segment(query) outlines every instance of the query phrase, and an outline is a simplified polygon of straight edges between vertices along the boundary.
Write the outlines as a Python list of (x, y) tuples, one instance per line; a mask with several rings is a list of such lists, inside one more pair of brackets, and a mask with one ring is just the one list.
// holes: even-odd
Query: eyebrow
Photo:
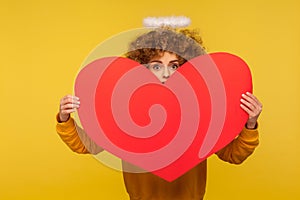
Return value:
[[(150, 63), (155, 62), (162, 63), (162, 61), (158, 60), (153, 60), (151, 61), (150, 62)], [(179, 60), (171, 60), (169, 63), (179, 62)]]

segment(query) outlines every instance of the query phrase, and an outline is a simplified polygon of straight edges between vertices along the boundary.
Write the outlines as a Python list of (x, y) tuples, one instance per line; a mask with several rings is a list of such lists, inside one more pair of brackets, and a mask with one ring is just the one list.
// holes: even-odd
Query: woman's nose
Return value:
[(164, 68), (163, 73), (163, 78), (169, 78), (170, 76), (170, 72), (167, 66), (164, 66), (163, 70)]

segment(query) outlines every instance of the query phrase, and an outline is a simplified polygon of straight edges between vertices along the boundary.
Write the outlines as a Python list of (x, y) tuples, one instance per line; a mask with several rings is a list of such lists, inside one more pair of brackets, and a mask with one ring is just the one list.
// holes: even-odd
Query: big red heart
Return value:
[(234, 55), (226, 53), (213, 53), (206, 55), (200, 56), (190, 60), (180, 67), (165, 84), (161, 84), (157, 78), (146, 68), (132, 60), (119, 57), (110, 57), (98, 59), (84, 67), (77, 76), (75, 87), (75, 95), (80, 98), (81, 106), (78, 112), (81, 124), (88, 135), (96, 144), (125, 161), (151, 172), (168, 181), (174, 180), (208, 157), (224, 147), (238, 135), (247, 121), (248, 116), (240, 107), (241, 94), (252, 90), (251, 74), (247, 65), (242, 59)]

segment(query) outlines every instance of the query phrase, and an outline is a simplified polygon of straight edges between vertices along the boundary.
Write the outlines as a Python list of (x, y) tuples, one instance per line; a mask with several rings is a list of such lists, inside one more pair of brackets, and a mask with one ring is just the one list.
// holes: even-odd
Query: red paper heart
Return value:
[(194, 58), (179, 68), (165, 84), (161, 84), (158, 80), (149, 70), (132, 60), (119, 57), (109, 57), (96, 60), (82, 69), (77, 77), (75, 85), (75, 95), (81, 98), (81, 106), (78, 112), (81, 124), (88, 135), (98, 145), (120, 158), (155, 174), (168, 181), (173, 181), (202, 161), (225, 146), (239, 134), (247, 120), (248, 116), (240, 107), (241, 94), (252, 90), (251, 74), (247, 65), (242, 59), (234, 55), (226, 53), (214, 53)]

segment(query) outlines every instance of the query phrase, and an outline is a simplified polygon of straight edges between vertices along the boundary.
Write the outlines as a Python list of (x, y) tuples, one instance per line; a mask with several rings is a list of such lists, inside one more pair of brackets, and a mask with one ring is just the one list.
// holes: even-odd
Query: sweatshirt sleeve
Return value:
[(258, 145), (259, 143), (257, 126), (255, 129), (248, 129), (244, 127), (241, 133), (230, 143), (222, 149), (215, 154), (222, 160), (233, 164), (240, 164), (249, 156), (253, 153), (255, 149)]
[(92, 140), (84, 131), (84, 130), (77, 125), (74, 120), (74, 119), (70, 117), (66, 122), (59, 122), (59, 119), (57, 114), (56, 118), (57, 122), (56, 126), (56, 130), (58, 134), (67, 146), (73, 151), (77, 153), (84, 154), (93, 153), (91, 154), (96, 154), (102, 151), (104, 150), (100, 147), (94, 142)]

